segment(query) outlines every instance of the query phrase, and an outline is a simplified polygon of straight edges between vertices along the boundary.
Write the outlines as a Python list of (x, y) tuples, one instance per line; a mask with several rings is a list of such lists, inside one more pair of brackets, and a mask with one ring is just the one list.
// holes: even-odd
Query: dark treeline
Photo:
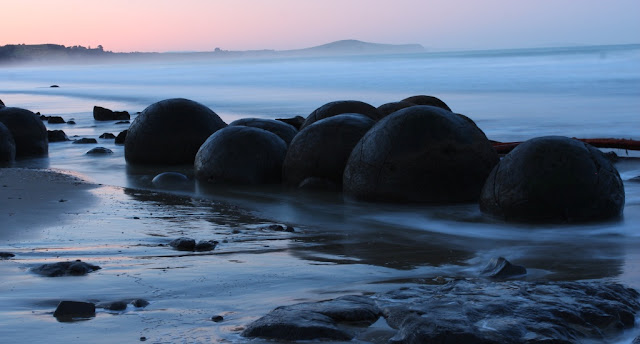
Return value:
[(102, 56), (103, 57), (113, 55), (111, 51), (104, 51), (103, 47), (100, 45), (95, 48), (79, 46), (75, 46), (67, 47), (63, 45), (51, 44), (45, 44), (31, 45), (19, 44), (17, 45), (10, 45), (0, 46), (0, 63), (22, 62), (35, 61), (43, 61), (92, 57)]

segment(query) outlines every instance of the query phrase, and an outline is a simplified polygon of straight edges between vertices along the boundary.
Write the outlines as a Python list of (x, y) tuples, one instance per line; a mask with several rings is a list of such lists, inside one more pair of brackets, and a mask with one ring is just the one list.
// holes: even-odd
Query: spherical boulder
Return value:
[(344, 100), (342, 101), (335, 101), (327, 103), (313, 111), (306, 119), (300, 128), (301, 130), (319, 120), (346, 113), (355, 113), (364, 115), (376, 121), (383, 117), (378, 109), (369, 104), (360, 101), (350, 100)]
[(323, 183), (318, 180), (327, 180), (328, 184), (340, 186), (342, 182), (342, 177), (347, 160), (353, 148), (367, 131), (375, 124), (374, 120), (359, 114), (342, 114), (320, 120), (308, 126), (298, 133), (290, 145), (285, 158), (282, 171), (284, 183), (291, 186), (298, 187), (318, 188)]
[(540, 222), (575, 222), (613, 218), (621, 214), (625, 201), (624, 187), (618, 172), (602, 152), (592, 146), (570, 138), (558, 136), (546, 136), (532, 139), (520, 144), (502, 159), (492, 172), (483, 188), (480, 200), (480, 207), (482, 211), (509, 221)]
[(20, 108), (10, 107), (2, 107), (0, 110), (0, 121), (8, 128), (12, 135), (15, 142), (17, 158), (24, 157), (48, 155), (48, 134), (45, 126), (39, 116), (28, 110)]
[(462, 116), (440, 108), (431, 106), (413, 106), (395, 112), (379, 121), (355, 146), (345, 168), (343, 183), (343, 189), (346, 194), (360, 200), (396, 202), (449, 203), (474, 201), (478, 199), (482, 187), (491, 170), (498, 163), (498, 156), (490, 142), (479, 128)]
[(425, 95), (418, 95), (412, 96), (404, 99), (401, 101), (412, 103), (416, 105), (427, 105), (439, 107), (446, 110), (451, 111), (451, 110), (447, 104), (438, 98), (433, 96)]
[(281, 179), (282, 164), (287, 150), (287, 145), (281, 138), (271, 132), (258, 128), (242, 126), (229, 126), (216, 132), (208, 138), (198, 151), (194, 163), (195, 175), (198, 180), (216, 184), (262, 184), (279, 183)]
[(394, 112), (408, 107), (415, 106), (416, 104), (405, 101), (401, 101), (397, 102), (393, 102), (387, 103), (381, 105), (377, 108), (380, 113), (385, 117)]
[(226, 125), (217, 114), (204, 105), (191, 100), (179, 98), (160, 101), (151, 105), (141, 112), (130, 125), (125, 141), (125, 158), (128, 163), (141, 164), (186, 164), (193, 163), (195, 155), (202, 144), (209, 136)]
[(235, 126), (239, 125), (258, 128), (269, 131), (277, 135), (284, 140), (288, 146), (299, 131), (291, 125), (278, 120), (255, 118), (244, 118), (232, 122), (228, 126)]
[(14, 140), (12, 135), (8, 128), (0, 121), (0, 164), (4, 163), (11, 162), (15, 159), (16, 149)]

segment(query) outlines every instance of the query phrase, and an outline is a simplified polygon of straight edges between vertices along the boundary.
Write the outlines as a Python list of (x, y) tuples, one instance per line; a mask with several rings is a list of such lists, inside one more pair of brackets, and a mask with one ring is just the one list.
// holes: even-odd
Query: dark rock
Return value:
[(88, 155), (100, 155), (113, 154), (113, 151), (107, 148), (103, 147), (96, 147), (94, 148), (93, 148), (86, 153)]
[(619, 161), (619, 156), (614, 152), (613, 151), (609, 152), (603, 153), (605, 157), (611, 161), (613, 163)]
[(29, 110), (12, 107), (2, 107), (0, 110), (0, 121), (7, 127), (14, 139), (16, 152), (16, 158), (47, 155), (48, 153), (48, 145), (47, 130), (42, 121), (38, 116)]
[(231, 184), (259, 184), (280, 183), (282, 176), (282, 165), (287, 149), (287, 145), (280, 137), (266, 130), (251, 127), (239, 126), (230, 126), (216, 132), (207, 139), (197, 153), (194, 165), (196, 179), (216, 184), (224, 183)]
[(149, 106), (132, 122), (125, 140), (125, 157), (128, 163), (145, 164), (192, 164), (196, 154), (201, 146), (212, 134), (227, 125), (214, 112), (207, 107), (191, 100), (178, 98), (160, 101)]
[(273, 225), (269, 225), (264, 227), (259, 228), (262, 230), (274, 231), (289, 232), (293, 232), (296, 230), (291, 226), (285, 226), (274, 224)]
[(341, 191), (341, 184), (337, 184), (337, 183), (326, 178), (316, 177), (308, 177), (298, 184), (298, 189), (303, 190), (328, 191)]
[(47, 131), (48, 137), (48, 141), (51, 142), (58, 142), (69, 141), (69, 139), (63, 130), (49, 130)]
[(53, 315), (55, 317), (59, 319), (57, 320), (67, 321), (71, 320), (75, 318), (86, 318), (95, 317), (95, 306), (93, 303), (73, 301), (61, 301), (57, 307)]
[(175, 172), (164, 172), (157, 175), (152, 179), (152, 183), (154, 187), (166, 189), (182, 189), (188, 186), (192, 186), (187, 176), (181, 173)]
[(246, 329), (242, 332), (242, 336), (281, 340), (351, 340), (354, 335), (338, 327), (338, 323), (361, 324), (370, 325), (380, 317), (380, 311), (371, 299), (359, 296), (346, 296), (337, 299), (315, 303), (303, 303), (290, 306), (278, 307), (263, 317), (248, 325)]
[(323, 119), (342, 114), (352, 114), (354, 113), (363, 115), (375, 121), (376, 121), (383, 117), (381, 113), (374, 107), (369, 104), (360, 101), (350, 100), (346, 100), (344, 101), (336, 101), (328, 103), (318, 108), (311, 113), (300, 128), (301, 130), (318, 121)]
[(381, 105), (377, 108), (381, 114), (385, 117), (394, 112), (405, 108), (417, 105), (413, 103), (405, 101), (400, 101), (398, 102), (392, 102)]
[(629, 181), (632, 182), (640, 183), (640, 176), (635, 176), (637, 177), (630, 178)]
[(31, 270), (35, 273), (49, 277), (72, 276), (80, 276), (101, 269), (99, 266), (93, 265), (78, 260), (74, 261), (70, 261), (48, 264), (44, 264)]
[(223, 317), (219, 315), (214, 315), (216, 316), (212, 316), (211, 320), (214, 322), (220, 322), (224, 320), (224, 318)]
[(93, 115), (94, 119), (99, 121), (120, 120), (130, 120), (130, 114), (126, 111), (114, 111), (98, 106), (94, 106), (93, 111)]
[(66, 124), (70, 125), (74, 125), (77, 123), (73, 120), (70, 120), (66, 122), (68, 123)]
[(124, 120), (126, 121), (119, 121), (114, 124), (130, 124), (130, 121), (128, 120)]
[(117, 135), (115, 139), (115, 144), (124, 144), (125, 142), (128, 131), (129, 130), (124, 130)]
[(0, 252), (0, 259), (8, 259), (16, 256), (15, 255), (15, 254), (7, 252)]
[(58, 88), (61, 86), (57, 85), (53, 84), (55, 85), (51, 85), (50, 88)]
[(0, 107), (4, 107), (5, 105), (2, 101), (1, 99), (0, 101)]
[(99, 138), (104, 139), (114, 139), (117, 137), (114, 134), (110, 133), (103, 133), (103, 134), (99, 136)]
[(136, 299), (132, 301), (131, 302), (131, 303), (134, 307), (139, 308), (143, 308), (149, 305), (149, 303), (147, 300), (141, 299)]
[(542, 283), (516, 282), (484, 283), (480, 281), (458, 280), (439, 286), (425, 286), (399, 289), (382, 295), (377, 299), (389, 326), (399, 330), (390, 343), (573, 343), (591, 339), (599, 341), (609, 339), (634, 325), (634, 314), (640, 307), (637, 291), (619, 285), (594, 282), (568, 282)]
[(498, 157), (495, 150), (482, 131), (469, 118), (432, 106), (414, 106), (397, 111), (381, 120), (372, 127), (356, 145), (346, 165), (343, 178), (343, 189), (346, 194), (361, 200), (393, 202), (412, 202), (443, 203), (466, 202), (477, 200), (485, 180), (498, 161)]
[(4, 163), (11, 162), (15, 160), (16, 152), (16, 147), (15, 142), (11, 133), (9, 129), (0, 121), (0, 163)]
[(195, 245), (194, 250), (199, 252), (210, 251), (214, 250), (218, 243), (217, 241), (209, 240), (202, 240), (204, 241), (200, 241)]
[[(335, 184), (339, 187), (342, 183), (344, 169), (352, 150), (367, 131), (375, 124), (374, 120), (359, 114), (342, 114), (320, 120), (308, 126), (298, 133), (290, 145), (285, 158), (282, 170), (283, 182), (291, 186), (298, 187), (306, 180), (306, 187), (322, 187), (325, 183), (328, 188)], [(308, 178), (324, 179), (328, 181), (328, 184), (318, 180), (309, 181)]]
[(240, 125), (244, 126), (253, 127), (261, 129), (266, 130), (275, 134), (285, 141), (288, 146), (299, 131), (291, 125), (285, 123), (280, 121), (268, 119), (254, 118), (245, 118), (234, 121), (228, 125), (231, 126), (236, 126)]
[(525, 275), (527, 271), (525, 267), (511, 264), (509, 261), (502, 257), (492, 258), (490, 261), (480, 274), (484, 277), (502, 279)]
[(96, 144), (98, 143), (96, 139), (92, 138), (82, 138), (73, 141), (73, 144)]
[(619, 216), (622, 212), (625, 200), (624, 186), (618, 172), (612, 164), (598, 149), (577, 140), (558, 136), (550, 136), (532, 139), (522, 143), (504, 157), (491, 173), (483, 189), (480, 204), (481, 210), (492, 215), (511, 221), (571, 222), (606, 219)]
[(293, 126), (296, 130), (300, 130), (301, 127), (305, 120), (305, 118), (301, 116), (294, 116), (296, 117), (288, 118), (279, 118), (275, 120), (280, 121)]
[(58, 116), (50, 116), (47, 121), (48, 121), (49, 124), (61, 124), (66, 123), (64, 119), (62, 117)]
[(113, 302), (98, 304), (97, 307), (113, 311), (121, 311), (126, 310), (127, 306), (127, 302), (123, 301), (117, 301)]
[(402, 102), (407, 102), (412, 103), (416, 105), (424, 105), (435, 106), (446, 110), (451, 111), (450, 107), (440, 99), (432, 96), (424, 95), (416, 95), (403, 99)]
[(175, 249), (181, 251), (193, 251), (195, 250), (196, 242), (194, 239), (185, 237), (181, 237), (170, 242), (169, 245)]

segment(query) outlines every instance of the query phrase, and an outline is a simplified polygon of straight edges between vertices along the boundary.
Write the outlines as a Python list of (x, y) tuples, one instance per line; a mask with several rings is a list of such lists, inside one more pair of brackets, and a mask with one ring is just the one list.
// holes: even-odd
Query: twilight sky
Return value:
[(210, 51), (217, 47), (228, 50), (273, 49), (292, 49), (308, 47), (343, 39), (353, 39), (381, 43), (418, 43), (432, 49), (480, 49), (602, 44), (640, 43), (640, 0), (424, 0), (150, 0), (3, 0), (0, 24), (0, 45), (50, 43), (91, 46), (103, 45), (104, 49), (120, 52), (137, 51)]

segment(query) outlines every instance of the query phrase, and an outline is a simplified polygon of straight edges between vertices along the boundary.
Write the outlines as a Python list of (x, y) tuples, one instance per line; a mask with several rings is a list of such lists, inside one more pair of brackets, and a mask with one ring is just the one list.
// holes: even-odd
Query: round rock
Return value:
[(317, 121), (337, 115), (349, 113), (355, 113), (364, 115), (376, 121), (383, 117), (378, 109), (369, 104), (360, 101), (350, 100), (344, 100), (340, 101), (336, 101), (328, 103), (314, 110), (305, 120), (300, 129), (301, 130)]
[(549, 136), (531, 139), (519, 145), (502, 159), (491, 173), (482, 191), (480, 206), (482, 211), (510, 221), (541, 222), (573, 222), (606, 219), (619, 216), (623, 209), (625, 201), (624, 187), (618, 172), (612, 164), (598, 149), (577, 140), (559, 136)]
[(244, 126), (253, 127), (269, 131), (277, 135), (284, 140), (288, 146), (299, 131), (291, 125), (278, 120), (255, 118), (244, 118), (232, 122), (228, 126)]
[(164, 172), (155, 176), (152, 180), (152, 185), (159, 188), (172, 189), (180, 189), (191, 185), (187, 176), (181, 173), (175, 172)]
[(375, 124), (374, 120), (359, 114), (342, 114), (318, 121), (300, 131), (289, 146), (283, 166), (283, 182), (291, 186), (318, 189), (331, 189), (333, 185), (341, 186), (345, 165), (353, 148), (367, 131)]
[(287, 149), (286, 143), (279, 137), (271, 132), (257, 128), (241, 126), (229, 126), (211, 135), (202, 146), (196, 156), (194, 165), (196, 179), (212, 183), (245, 184), (260, 184), (277, 183), (281, 182), (282, 165)]
[(345, 168), (343, 183), (343, 189), (346, 194), (361, 200), (400, 202), (450, 203), (474, 201), (478, 199), (482, 187), (491, 170), (498, 163), (498, 157), (493, 147), (482, 131), (471, 121), (464, 117), (441, 108), (430, 106), (414, 106), (397, 111), (381, 120), (361, 139), (353, 150)]
[(16, 152), (16, 148), (14, 140), (12, 135), (8, 128), (0, 121), (0, 163), (12, 162), (15, 158)]
[(387, 103), (381, 105), (377, 108), (380, 113), (385, 117), (394, 112), (408, 107), (415, 106), (416, 104), (405, 101), (401, 101), (397, 102), (393, 102)]
[(130, 125), (125, 141), (125, 157), (128, 163), (141, 164), (186, 164), (193, 163), (195, 155), (202, 144), (209, 136), (226, 125), (217, 114), (207, 107), (199, 103), (184, 98), (177, 98), (160, 101), (151, 105), (141, 112)]
[(86, 152), (88, 153), (85, 154), (90, 155), (104, 155), (113, 154), (113, 151), (107, 148), (103, 147), (96, 147)]
[(46, 128), (39, 116), (28, 110), (20, 108), (10, 107), (2, 107), (0, 110), (0, 121), (8, 128), (12, 135), (15, 142), (17, 158), (23, 157), (48, 155), (48, 136)]
[(426, 105), (439, 107), (446, 110), (451, 111), (450, 107), (444, 102), (438, 98), (433, 96), (425, 95), (418, 95), (412, 96), (404, 99), (401, 101), (412, 103), (416, 105)]

